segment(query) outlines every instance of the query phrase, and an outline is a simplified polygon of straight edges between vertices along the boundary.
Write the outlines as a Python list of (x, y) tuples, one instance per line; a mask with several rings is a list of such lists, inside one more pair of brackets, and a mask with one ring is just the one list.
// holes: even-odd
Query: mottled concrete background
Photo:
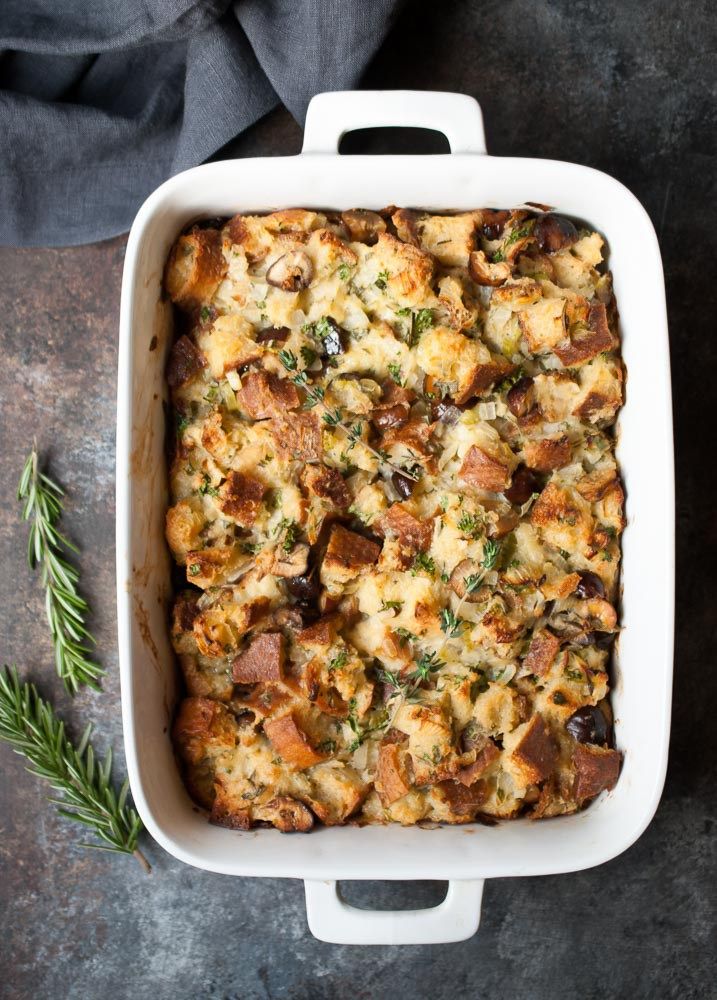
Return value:
[[(183, 867), (148, 840), (144, 845), (155, 869), (149, 879), (132, 860), (74, 849), (77, 831), (52, 813), (40, 783), (24, 774), (19, 759), (0, 747), (0, 995), (15, 998), (280, 998), (299, 1000), (384, 997), (459, 998), (687, 998), (715, 996), (715, 931), (714, 798), (717, 757), (714, 566), (717, 561), (713, 421), (708, 419), (715, 365), (715, 134), (715, 18), (708, 0), (638, 2), (427, 2), (410, 5), (365, 80), (367, 86), (463, 90), (481, 100), (493, 153), (564, 158), (604, 169), (626, 183), (646, 205), (660, 236), (667, 275), (676, 407), (678, 499), (678, 631), (672, 751), (666, 792), (656, 818), (642, 839), (623, 856), (593, 871), (550, 878), (491, 881), (486, 888), (480, 933), (466, 944), (428, 948), (366, 949), (325, 945), (308, 936), (299, 882), (230, 879)], [(114, 598), (114, 456), (117, 317), (124, 242), (120, 240), (74, 250), (0, 251), (1, 406), (0, 565), (3, 658), (18, 663), (52, 695), (76, 732), (88, 718), (97, 721), (97, 746), (113, 745), (122, 769)], [(83, 547), (82, 568), (107, 679), (103, 695), (83, 694), (70, 706), (53, 679), (40, 593), (24, 564), (25, 531), (19, 524), (13, 488), (35, 433), (57, 476), (70, 487), (66, 528)], [(236, 145), (238, 154), (298, 152), (301, 132), (287, 114), (279, 111)], [(438, 884), (357, 888), (353, 900), (407, 906), (436, 901)], [(363, 147), (375, 151), (383, 140), (373, 137)]]

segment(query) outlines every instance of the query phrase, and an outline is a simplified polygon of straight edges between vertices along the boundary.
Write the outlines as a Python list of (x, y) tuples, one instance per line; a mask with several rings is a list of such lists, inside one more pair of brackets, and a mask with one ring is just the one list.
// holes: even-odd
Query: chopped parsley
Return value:
[(338, 268), (338, 273), (340, 280), (345, 282), (349, 279), (350, 273), (350, 269), (348, 264), (342, 263)]
[(206, 495), (214, 497), (219, 496), (219, 490), (215, 487), (211, 485), (211, 480), (208, 474), (204, 473), (202, 478), (202, 482), (197, 491), (202, 495)]
[(389, 274), (387, 271), (383, 271), (378, 274), (377, 278), (373, 284), (381, 290), (385, 290), (387, 286), (388, 278), (389, 280)]
[(428, 553), (420, 552), (415, 557), (411, 571), (411, 575), (415, 577), (421, 570), (425, 572), (430, 576), (434, 576), (436, 569), (435, 563), (432, 557)]
[(201, 565), (197, 563), (193, 563), (188, 565), (188, 574), (191, 576), (195, 576), (201, 573)]
[(482, 518), (477, 514), (464, 513), (458, 522), (458, 529), (463, 534), (473, 538), (478, 538), (482, 534), (483, 528)]
[(396, 600), (390, 600), (388, 601), (384, 600), (380, 609), (381, 611), (393, 609), (399, 611), (403, 608), (403, 602)]
[(388, 372), (395, 383), (401, 387), (403, 384), (403, 380), (402, 371), (399, 364), (391, 362), (387, 366)]
[(346, 650), (341, 650), (337, 655), (330, 660), (328, 667), (329, 672), (341, 669), (348, 663), (348, 654)]

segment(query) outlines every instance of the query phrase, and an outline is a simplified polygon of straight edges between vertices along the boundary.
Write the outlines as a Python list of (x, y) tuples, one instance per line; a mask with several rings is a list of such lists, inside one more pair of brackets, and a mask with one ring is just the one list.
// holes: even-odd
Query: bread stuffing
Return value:
[(624, 395), (616, 310), (602, 237), (550, 211), (486, 209), (450, 214), (391, 208), (334, 213), (295, 209), (196, 224), (179, 236), (167, 260), (164, 284), (177, 318), (166, 371), (173, 412), (166, 535), (179, 575), (170, 633), (185, 684), (172, 735), (190, 794), (215, 823), (240, 831), (267, 824), (289, 833), (345, 823), (458, 823), (567, 814), (583, 807), (618, 781), (621, 754), (613, 747), (609, 690), (611, 649), (619, 627), (617, 607), (624, 494), (615, 457), (614, 424)]

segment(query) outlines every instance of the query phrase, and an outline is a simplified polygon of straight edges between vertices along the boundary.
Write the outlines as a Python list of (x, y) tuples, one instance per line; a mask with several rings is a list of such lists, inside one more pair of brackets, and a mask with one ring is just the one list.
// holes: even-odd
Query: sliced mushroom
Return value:
[(295, 250), (287, 253), (278, 258), (269, 268), (266, 274), (266, 281), (273, 286), (289, 292), (296, 292), (309, 286), (313, 277), (313, 264), (305, 251)]
[(470, 603), (475, 603), (482, 600), (481, 587), (469, 593), (466, 580), (471, 577), (480, 576), (483, 571), (482, 565), (479, 561), (471, 559), (464, 559), (456, 565), (449, 579), (449, 585), (456, 595), (463, 600)]
[(527, 415), (531, 409), (534, 403), (534, 382), (532, 378), (528, 377), (523, 377), (516, 382), (509, 391), (506, 398), (508, 407), (513, 415), (519, 418)]
[(511, 265), (505, 262), (491, 263), (481, 249), (471, 252), (469, 259), (469, 272), (471, 277), (478, 285), (498, 287), (511, 277)]
[(541, 250), (547, 253), (552, 253), (570, 246), (578, 240), (578, 233), (574, 224), (566, 217), (552, 213), (548, 213), (539, 217), (534, 229), (534, 235)]
[(386, 232), (386, 223), (378, 213), (372, 211), (355, 209), (342, 212), (341, 218), (349, 233), (351, 240), (373, 246), (377, 241), (380, 234)]
[(281, 550), (277, 550), (271, 568), (273, 575), (291, 579), (305, 574), (308, 566), (309, 548), (307, 544), (302, 543), (294, 546), (288, 553)]

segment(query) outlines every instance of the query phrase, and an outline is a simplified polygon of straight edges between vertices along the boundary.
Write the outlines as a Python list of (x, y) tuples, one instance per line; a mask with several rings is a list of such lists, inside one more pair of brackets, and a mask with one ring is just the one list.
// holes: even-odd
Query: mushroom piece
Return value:
[(547, 253), (552, 253), (573, 245), (578, 239), (578, 233), (574, 224), (566, 217), (552, 213), (548, 213), (539, 217), (534, 229), (534, 235), (541, 250)]
[(483, 572), (482, 564), (476, 560), (467, 558), (457, 564), (451, 574), (449, 581), (449, 586), (460, 599), (470, 603), (475, 603), (484, 599), (480, 587), (472, 591), (468, 592), (467, 579), (471, 577), (479, 577)]
[(269, 268), (266, 273), (266, 281), (273, 286), (289, 292), (296, 292), (309, 286), (313, 277), (313, 264), (305, 251), (295, 250), (287, 253), (278, 258)]
[(589, 571), (579, 571), (580, 581), (575, 590), (577, 596), (584, 599), (597, 598), (605, 598), (605, 588), (603, 582), (597, 574)]
[(496, 287), (502, 284), (511, 277), (511, 265), (505, 262), (491, 263), (481, 249), (470, 253), (469, 262), (469, 273), (472, 279), (479, 285)]
[(510, 487), (504, 491), (504, 495), (509, 502), (516, 505), (521, 505), (528, 502), (534, 493), (540, 493), (541, 489), (541, 482), (536, 474), (525, 466), (521, 465), (514, 471)]
[(513, 415), (519, 418), (527, 415), (531, 409), (534, 403), (534, 380), (530, 377), (522, 377), (512, 386), (507, 395), (506, 399), (508, 407)]
[(597, 706), (588, 705), (579, 709), (571, 715), (565, 724), (566, 729), (574, 739), (580, 743), (587, 743), (599, 745), (607, 744), (609, 734), (608, 725), (604, 715)]
[(404, 475), (399, 472), (393, 472), (391, 479), (392, 483), (397, 492), (402, 499), (407, 499), (411, 496), (415, 485), (415, 481)]
[(291, 596), (301, 603), (308, 603), (314, 601), (318, 598), (320, 590), (320, 585), (317, 572), (314, 567), (309, 573), (304, 572), (300, 574), (287, 578), (285, 582), (287, 590)]
[(309, 553), (309, 546), (304, 543), (295, 545), (288, 553), (281, 549), (276, 551), (271, 567), (271, 572), (276, 576), (292, 579), (301, 576), (307, 572)]
[(342, 212), (341, 218), (348, 231), (351, 240), (373, 246), (377, 241), (380, 234), (386, 232), (386, 224), (383, 218), (376, 212), (365, 210), (356, 209)]

